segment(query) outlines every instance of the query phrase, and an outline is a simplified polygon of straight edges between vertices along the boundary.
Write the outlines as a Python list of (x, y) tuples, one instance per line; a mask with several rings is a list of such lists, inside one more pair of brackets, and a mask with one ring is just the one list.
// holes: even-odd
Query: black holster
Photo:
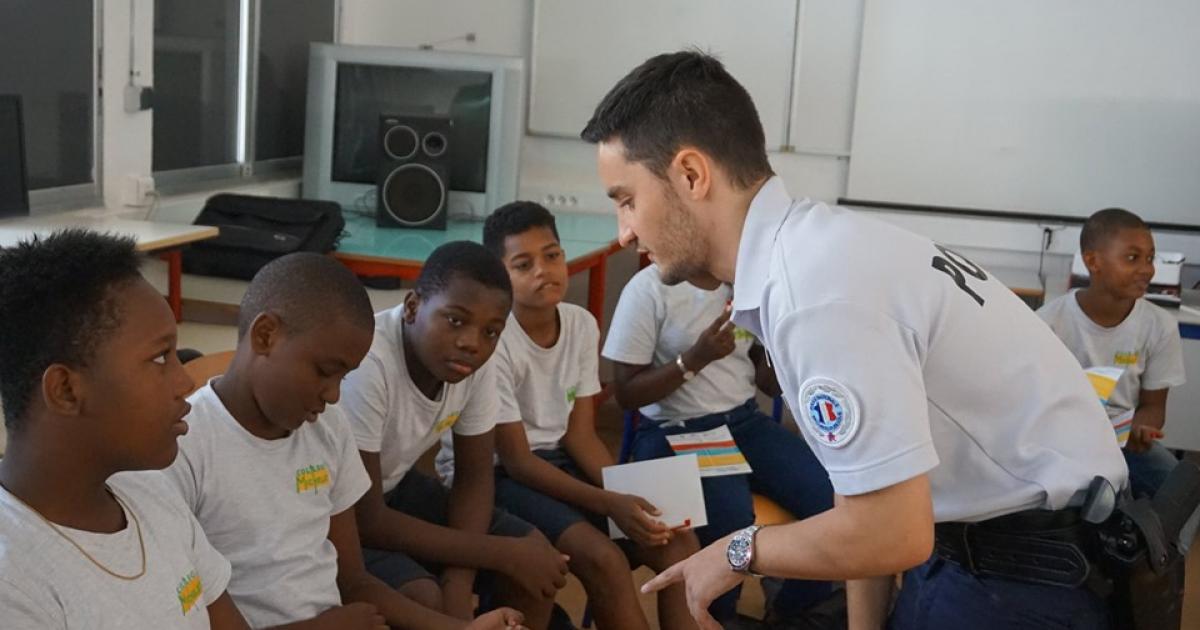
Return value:
[[(1127, 490), (1115, 498), (1111, 487), (1102, 477), (1093, 482), (1086, 506), (1059, 510), (1029, 510), (974, 523), (948, 522), (935, 525), (936, 554), (958, 564), (973, 574), (1068, 588), (1086, 587), (1108, 602), (1114, 630), (1179, 630), (1181, 619), (1185, 561), (1175, 543), (1187, 518), (1200, 507), (1200, 468), (1189, 462), (1180, 462), (1153, 499), (1133, 499)], [(1108, 490), (1103, 516), (1090, 523), (1083, 515), (1096, 515), (1095, 502), (1105, 486)]]
[(1185, 559), (1177, 545), (1182, 527), (1200, 505), (1200, 467), (1190, 462), (1180, 462), (1152, 499), (1133, 499), (1127, 492), (1119, 498), (1113, 515), (1095, 529), (1100, 551), (1097, 565), (1105, 579), (1100, 581), (1097, 592), (1108, 597), (1113, 618), (1113, 628), (1140, 630), (1176, 630), (1181, 627)]

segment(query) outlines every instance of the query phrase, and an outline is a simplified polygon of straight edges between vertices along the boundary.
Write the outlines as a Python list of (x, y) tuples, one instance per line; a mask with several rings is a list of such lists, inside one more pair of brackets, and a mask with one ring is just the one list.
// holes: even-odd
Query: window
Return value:
[(155, 172), (236, 163), (239, 56), (238, 51), (241, 17), (239, 0), (156, 0), (154, 17), (154, 108), (152, 165)]
[[(0, 94), (15, 94), (21, 96), (24, 122), (28, 187), (32, 191), (57, 189), (91, 199), (96, 196), (95, 176), (96, 150), (96, 78), (95, 11), (92, 0), (6, 0), (0, 4), (0, 75)], [(37, 192), (32, 196), (37, 204)]]
[(310, 42), (332, 42), (334, 38), (334, 0), (260, 0), (257, 79), (254, 133), (255, 137), (253, 160), (260, 161), (302, 156), (304, 147), (304, 131), (306, 120), (306, 91)]
[(153, 131), (153, 169), (160, 179), (169, 170), (165, 183), (253, 174), (277, 163), (297, 169), (303, 150), (309, 41), (333, 41), (336, 0), (156, 0), (154, 43), (155, 109)]

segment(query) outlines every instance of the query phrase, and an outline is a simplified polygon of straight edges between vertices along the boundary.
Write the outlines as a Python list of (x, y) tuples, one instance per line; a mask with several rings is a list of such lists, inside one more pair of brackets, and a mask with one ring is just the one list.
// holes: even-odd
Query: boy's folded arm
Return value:
[(419, 559), (449, 566), (469, 566), (494, 570), (502, 570), (507, 557), (503, 553), (509, 544), (503, 537), (472, 534), (419, 519), (388, 507), (383, 499), (379, 453), (359, 451), (372, 485), (355, 506), (356, 521), (362, 544), (367, 547), (402, 552)]
[(1133, 419), (1134, 425), (1147, 426), (1161, 430), (1165, 424), (1167, 400), (1169, 388), (1153, 390), (1140, 390), (1137, 407)]
[[(667, 363), (656, 366), (649, 364), (637, 365), (613, 361), (614, 372), (613, 391), (618, 404), (624, 409), (633, 410), (658, 402), (680, 388), (685, 381), (682, 373), (674, 363)], [(693, 370), (697, 366), (690, 366)]]

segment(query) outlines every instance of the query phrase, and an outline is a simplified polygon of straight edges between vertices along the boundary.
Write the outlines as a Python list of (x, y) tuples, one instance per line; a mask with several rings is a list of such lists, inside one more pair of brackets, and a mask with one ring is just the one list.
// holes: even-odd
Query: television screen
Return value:
[(379, 137), (380, 115), (420, 114), (449, 116), (453, 124), (449, 140), (450, 188), (459, 191), (484, 193), (486, 184), (488, 143), (491, 111), (492, 74), (487, 72), (349, 63), (338, 63), (337, 70), (331, 180), (339, 182), (374, 184), (378, 173), (381, 151)]
[(25, 163), (24, 144), (20, 97), (15, 95), (0, 95), (0, 217), (24, 215), (29, 214)]

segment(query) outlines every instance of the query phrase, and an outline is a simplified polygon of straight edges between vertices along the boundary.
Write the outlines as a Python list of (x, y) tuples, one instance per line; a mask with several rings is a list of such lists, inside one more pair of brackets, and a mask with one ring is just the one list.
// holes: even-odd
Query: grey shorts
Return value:
[[(387, 493), (384, 498), (388, 507), (425, 521), (444, 526), (448, 525), (447, 513), (449, 492), (437, 479), (414, 470), (408, 472), (393, 490)], [(394, 588), (416, 579), (435, 579), (443, 568), (435, 563), (421, 562), (401, 552), (368, 548), (363, 547), (363, 554), (366, 570)], [(494, 509), (488, 533), (492, 535), (514, 537), (524, 537), (534, 530), (532, 525), (500, 509)], [(476, 580), (476, 591), (488, 590), (489, 576), (481, 571)]]

